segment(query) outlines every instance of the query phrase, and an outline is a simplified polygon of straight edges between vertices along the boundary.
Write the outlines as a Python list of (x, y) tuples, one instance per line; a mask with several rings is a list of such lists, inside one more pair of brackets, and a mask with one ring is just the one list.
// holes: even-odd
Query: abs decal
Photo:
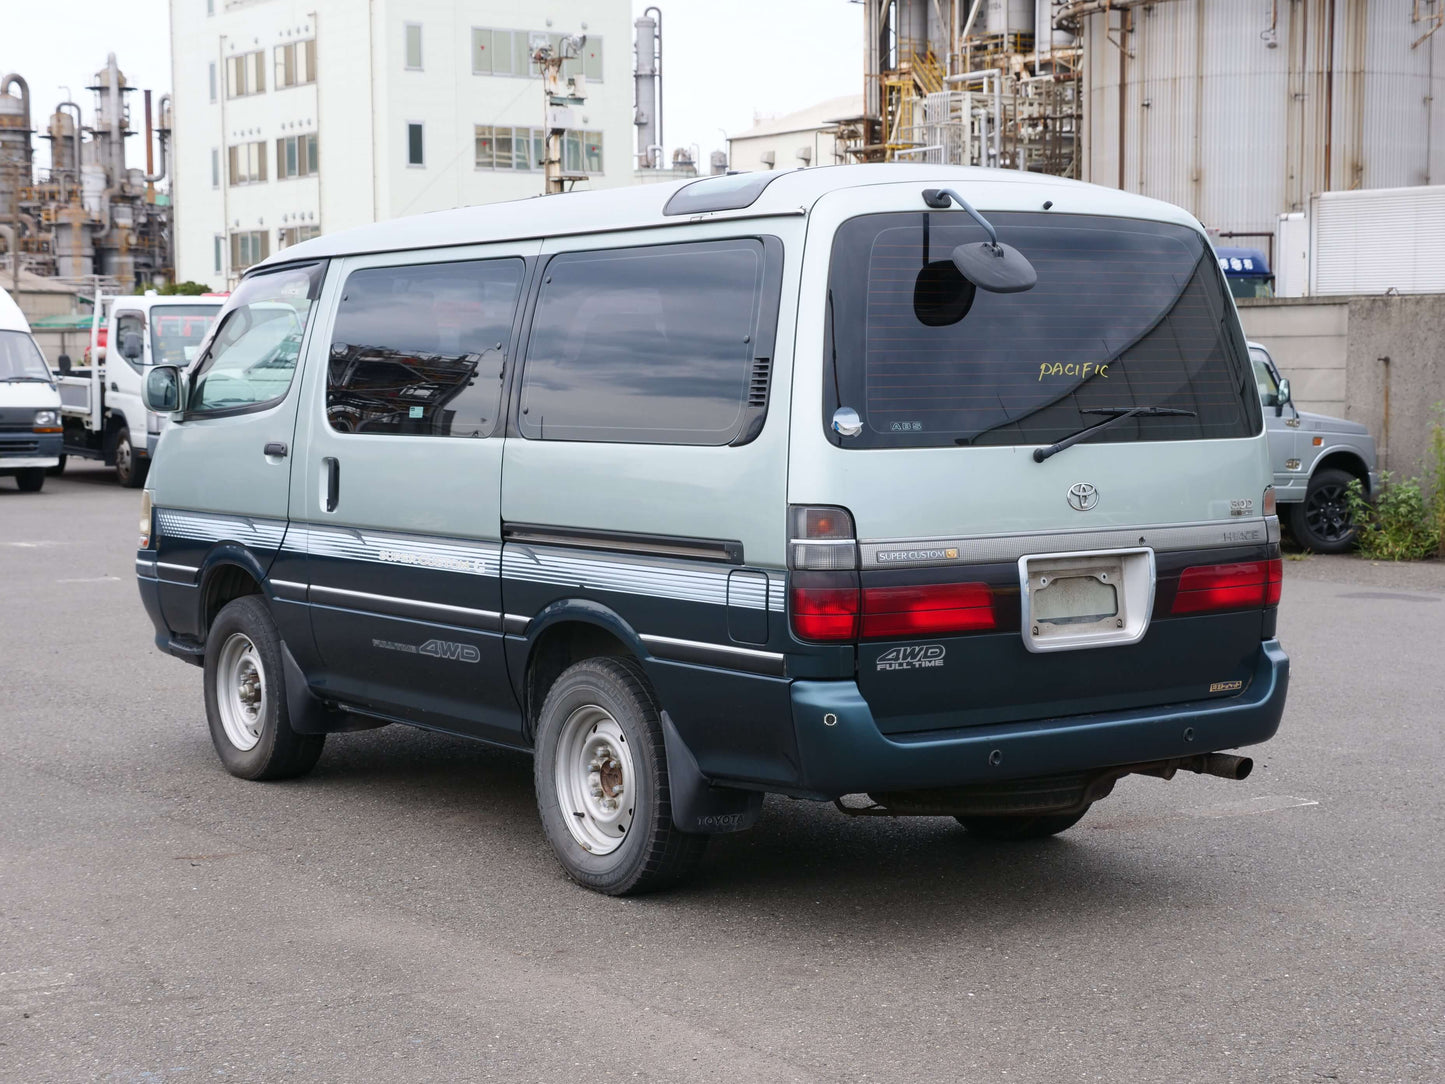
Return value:
[(903, 670), (942, 667), (946, 653), (945, 647), (940, 644), (922, 644), (896, 647), (888, 650), (878, 657), (876, 667), (877, 671)]
[(371, 642), (373, 647), (402, 653), (426, 655), (440, 659), (474, 664), (480, 662), (480, 651), (476, 646), (464, 643), (435, 640), (430, 640), (420, 645), (410, 644), (373, 638)]

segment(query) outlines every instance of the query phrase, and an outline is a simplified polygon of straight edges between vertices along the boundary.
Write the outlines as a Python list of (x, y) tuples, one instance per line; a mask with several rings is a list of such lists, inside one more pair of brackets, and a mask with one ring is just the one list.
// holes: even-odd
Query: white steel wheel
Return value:
[(620, 724), (606, 709), (592, 703), (574, 709), (564, 724), (556, 746), (553, 775), (557, 799), (566, 826), (578, 844), (594, 855), (608, 855), (624, 843), (634, 815), (637, 775), (630, 749)]
[(226, 639), (219, 654), (216, 677), (216, 702), (225, 737), (237, 749), (244, 752), (253, 749), (260, 741), (267, 714), (269, 691), (263, 662), (255, 643), (244, 632), (234, 632)]

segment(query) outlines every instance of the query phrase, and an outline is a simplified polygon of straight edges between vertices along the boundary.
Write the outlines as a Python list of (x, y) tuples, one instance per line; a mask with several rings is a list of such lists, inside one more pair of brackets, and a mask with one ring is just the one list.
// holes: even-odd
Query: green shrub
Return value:
[(1372, 560), (1415, 560), (1433, 556), (1438, 552), (1441, 538), (1432, 509), (1426, 500), (1420, 479), (1412, 478), (1397, 480), (1387, 471), (1381, 474), (1381, 486), (1373, 502), (1368, 499), (1359, 480), (1352, 481), (1346, 494), (1352, 517), (1358, 525), (1358, 548), (1361, 555)]
[(1426, 455), (1426, 470), (1431, 482), (1431, 493), (1428, 510), (1438, 544), (1436, 554), (1445, 559), (1445, 403), (1437, 402), (1433, 407), (1438, 418), (1432, 428), (1431, 438)]
[(159, 288), (157, 292), (161, 295), (169, 295), (196, 296), (211, 292), (208, 285), (193, 281), (186, 281), (177, 283), (168, 284)]

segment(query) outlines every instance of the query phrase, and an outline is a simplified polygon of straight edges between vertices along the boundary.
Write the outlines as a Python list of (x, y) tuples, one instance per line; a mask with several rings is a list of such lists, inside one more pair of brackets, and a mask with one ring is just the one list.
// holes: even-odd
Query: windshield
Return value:
[(1266, 406), (1276, 406), (1279, 387), (1269, 363), (1268, 357), (1263, 350), (1251, 349), (1249, 353), (1261, 401)]
[[(943, 447), (959, 444), (1006, 445), (1052, 443), (1100, 421), (1100, 412), (1145, 406), (1177, 409), (1136, 416), (1098, 436), (1097, 442), (1246, 437), (1259, 431), (1262, 421), (1240, 330), (1211, 250), (1202, 236), (1187, 227), (1150, 221), (1038, 213), (997, 213), (990, 216), (1003, 241), (1018, 248), (1037, 269), (1038, 285), (1024, 293), (1000, 294), (976, 290), (955, 268), (949, 256), (957, 245), (986, 241), (984, 230), (962, 214), (913, 212), (858, 217), (840, 227), (833, 245), (826, 324), (824, 422), (831, 439), (845, 447)], [(841, 438), (831, 431), (831, 415), (839, 406), (856, 409), (865, 424), (857, 437)]]
[(202, 413), (258, 407), (278, 400), (287, 393), (296, 366), (309, 315), (320, 290), (325, 265), (310, 264), (252, 275), (243, 280), (218, 318), (218, 325), (194, 371), (192, 392), (187, 412)]
[(22, 331), (0, 331), (0, 381), (17, 380), (43, 380), (50, 383), (52, 375), (41, 352), (29, 334)]
[(205, 306), (158, 306), (150, 309), (151, 343), (151, 363), (173, 365), (184, 368), (194, 359), (221, 306), (217, 304)]

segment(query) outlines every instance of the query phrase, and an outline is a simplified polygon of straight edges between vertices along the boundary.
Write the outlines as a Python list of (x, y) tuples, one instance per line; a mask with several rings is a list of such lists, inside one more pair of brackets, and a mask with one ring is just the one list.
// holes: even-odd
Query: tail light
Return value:
[(789, 567), (801, 570), (849, 570), (858, 568), (858, 556), (854, 523), (850, 511), (841, 507), (790, 506), (789, 511)]
[(857, 639), (859, 630), (859, 590), (857, 573), (851, 572), (831, 573), (797, 572), (789, 580), (789, 609), (792, 630), (797, 637), (804, 640), (828, 642), (849, 642)]
[(1181, 614), (1259, 608), (1278, 605), (1282, 584), (1282, 561), (1279, 557), (1267, 560), (1189, 567), (1181, 575), (1172, 613)]
[(139, 523), (139, 543), (138, 548), (144, 550), (150, 548), (152, 529), (152, 503), (151, 490), (145, 489), (142, 493)]
[(976, 631), (994, 628), (995, 624), (991, 589), (984, 583), (865, 587), (862, 592), (862, 637), (867, 638), (895, 638), (929, 634)]

